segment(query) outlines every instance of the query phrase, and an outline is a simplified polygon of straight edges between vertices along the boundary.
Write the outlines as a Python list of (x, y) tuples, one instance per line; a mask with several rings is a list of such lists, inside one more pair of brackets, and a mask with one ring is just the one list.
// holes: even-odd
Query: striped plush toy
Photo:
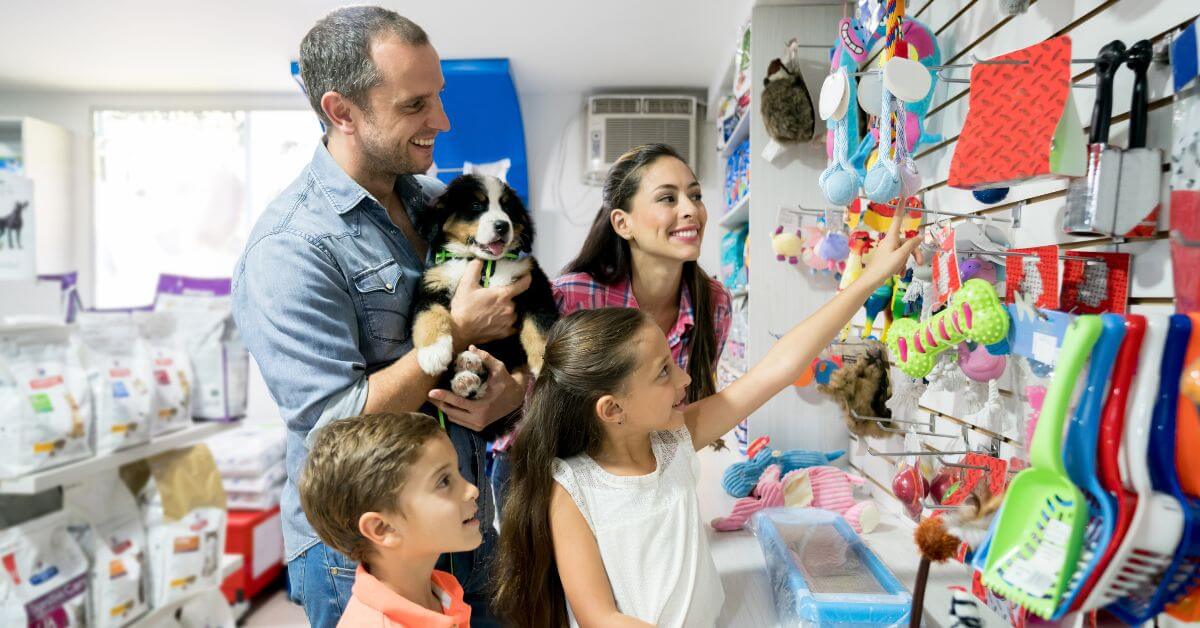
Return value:
[(877, 505), (871, 500), (860, 501), (855, 498), (853, 492), (854, 487), (866, 483), (863, 478), (831, 466), (817, 466), (791, 472), (783, 476), (781, 483), (785, 497), (785, 503), (789, 506), (809, 506), (826, 510), (842, 515), (855, 531), (869, 533), (879, 524), (880, 516)]
[(769, 465), (780, 465), (783, 476), (798, 469), (816, 466), (823, 466), (845, 454), (844, 450), (829, 452), (821, 452), (797, 449), (782, 451), (763, 448), (753, 454), (750, 460), (736, 463), (727, 468), (723, 475), (722, 484), (729, 495), (739, 498), (748, 496), (756, 485), (764, 471)]
[(714, 519), (711, 524), (717, 531), (732, 531), (741, 529), (754, 513), (767, 508), (792, 507), (809, 507), (820, 508), (842, 515), (856, 532), (870, 533), (878, 524), (880, 519), (878, 508), (872, 500), (858, 501), (853, 496), (853, 487), (865, 483), (865, 479), (830, 466), (817, 466), (794, 470), (782, 476), (780, 464), (770, 464), (763, 472), (749, 495), (736, 501), (728, 516)]

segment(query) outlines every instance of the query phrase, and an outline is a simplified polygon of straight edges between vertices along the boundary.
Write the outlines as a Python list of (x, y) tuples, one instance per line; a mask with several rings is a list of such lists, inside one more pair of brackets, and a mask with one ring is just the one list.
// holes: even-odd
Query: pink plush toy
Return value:
[(718, 531), (733, 531), (741, 529), (754, 513), (767, 508), (780, 507), (784, 506), (783, 487), (781, 479), (781, 467), (777, 465), (770, 465), (764, 470), (750, 496), (738, 499), (735, 503), (729, 516), (714, 519), (711, 523), (712, 527)]
[(831, 466), (819, 466), (793, 471), (784, 476), (782, 482), (786, 506), (809, 506), (831, 511), (842, 515), (856, 532), (870, 533), (878, 524), (880, 519), (878, 508), (872, 500), (856, 501), (853, 494), (854, 486), (865, 484), (865, 479)]

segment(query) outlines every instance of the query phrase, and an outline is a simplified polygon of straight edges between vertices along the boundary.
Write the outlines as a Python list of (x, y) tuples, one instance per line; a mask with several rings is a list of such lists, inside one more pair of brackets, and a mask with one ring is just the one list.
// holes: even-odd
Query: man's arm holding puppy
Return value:
[[(467, 400), (443, 390), (433, 390), (441, 376), (426, 375), (418, 361), (418, 352), (415, 348), (394, 363), (368, 377), (367, 397), (363, 413), (390, 411), (396, 412), (415, 411), (428, 400), (441, 408), (449, 420), (475, 431), (479, 431), (518, 408), (523, 403), (527, 379), (522, 369), (510, 375), (503, 364), (480, 350), (489, 373), (487, 394), (476, 400)], [(508, 287), (479, 288), (483, 262), (475, 260), (468, 265), (451, 302), (446, 323), (451, 327), (455, 354), (472, 346), (513, 335), (516, 319), (513, 298), (527, 289), (532, 279), (527, 275)]]

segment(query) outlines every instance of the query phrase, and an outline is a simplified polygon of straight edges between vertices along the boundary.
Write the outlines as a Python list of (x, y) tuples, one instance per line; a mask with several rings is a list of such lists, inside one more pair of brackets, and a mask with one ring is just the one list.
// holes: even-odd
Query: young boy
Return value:
[(299, 491), (303, 509), (323, 543), (359, 562), (350, 600), (338, 624), (339, 628), (369, 626), (417, 626), (469, 628), (471, 608), (463, 602), (463, 590), (453, 575), (433, 569), (440, 554), (474, 550), (482, 541), (476, 507), (477, 489), (459, 474), (455, 449), (434, 418), (421, 413), (379, 413), (344, 419), (325, 426), (317, 435), (300, 480)]

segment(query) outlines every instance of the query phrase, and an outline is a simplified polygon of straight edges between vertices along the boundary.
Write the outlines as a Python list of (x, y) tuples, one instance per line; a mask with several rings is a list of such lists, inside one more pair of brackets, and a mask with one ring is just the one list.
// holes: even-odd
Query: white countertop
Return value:
[[(717, 625), (732, 628), (770, 628), (780, 626), (763, 555), (757, 539), (747, 531), (718, 532), (706, 526), (711, 551), (725, 590), (725, 604)], [(920, 560), (912, 536), (913, 526), (884, 511), (881, 524), (872, 533), (862, 535), (869, 547), (888, 567), (902, 584), (911, 591)], [(742, 459), (737, 452), (729, 449), (719, 452), (707, 448), (698, 453), (701, 460), (701, 480), (698, 490), (701, 514), (704, 521), (728, 514), (736, 500), (723, 491), (720, 477), (729, 465)], [(944, 564), (931, 566), (925, 601), (924, 622), (926, 626), (947, 626), (951, 586), (970, 587), (970, 579), (965, 567), (957, 562), (950, 561)], [(980, 610), (987, 626), (1008, 626), (981, 603)], [(736, 445), (732, 432), (725, 441)]]

